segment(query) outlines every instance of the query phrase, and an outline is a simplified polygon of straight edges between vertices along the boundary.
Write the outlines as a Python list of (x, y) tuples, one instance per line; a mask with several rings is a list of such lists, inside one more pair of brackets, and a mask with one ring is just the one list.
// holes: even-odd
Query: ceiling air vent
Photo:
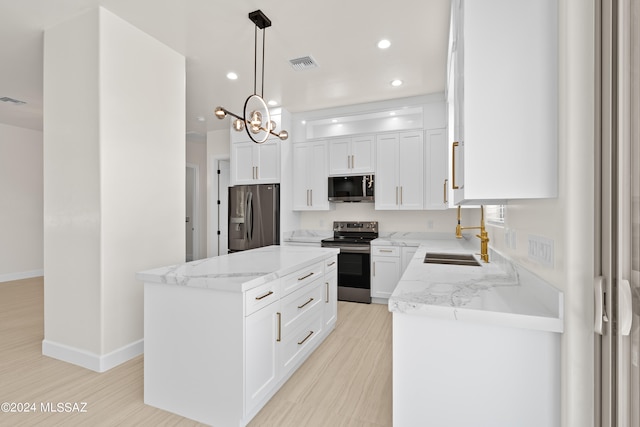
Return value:
[(296, 71), (300, 71), (319, 67), (317, 63), (311, 56), (305, 56), (303, 57), (297, 58), (289, 60), (291, 65)]
[(17, 106), (18, 105), (22, 105), (27, 103), (24, 101), (22, 101), (8, 97), (2, 97), (1, 96), (0, 101), (12, 104)]

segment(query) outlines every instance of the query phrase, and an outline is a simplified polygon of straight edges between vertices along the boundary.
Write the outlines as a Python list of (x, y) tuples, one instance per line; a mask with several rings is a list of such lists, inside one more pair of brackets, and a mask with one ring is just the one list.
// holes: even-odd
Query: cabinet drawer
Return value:
[(300, 327), (321, 308), (321, 304), (324, 300), (325, 296), (325, 283), (320, 276), (309, 286), (304, 289), (294, 292), (289, 295), (282, 300), (281, 334), (284, 340), (288, 339), (292, 332)]
[(285, 375), (288, 372), (306, 358), (309, 353), (309, 349), (313, 346), (320, 337), (323, 325), (321, 312), (318, 312), (304, 327), (295, 331), (293, 335), (283, 343), (282, 356), (283, 370)]
[(325, 274), (329, 273), (337, 269), (337, 256), (334, 256), (324, 261), (324, 270)]
[(380, 256), (399, 257), (400, 251), (399, 252), (399, 247), (395, 246), (371, 246), (372, 256)]
[(280, 287), (280, 280), (276, 280), (249, 290), (245, 294), (245, 317), (268, 305), (279, 300), (281, 292)]
[(324, 269), (323, 262), (319, 262), (308, 267), (302, 269), (281, 279), (282, 283), (283, 296), (288, 294), (312, 282), (319, 277), (322, 277)]

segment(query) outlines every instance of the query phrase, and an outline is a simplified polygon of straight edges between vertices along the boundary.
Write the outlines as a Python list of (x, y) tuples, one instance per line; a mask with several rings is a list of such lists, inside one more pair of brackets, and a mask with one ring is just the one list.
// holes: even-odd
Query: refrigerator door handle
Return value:
[(247, 202), (246, 219), (247, 241), (251, 242), (253, 235), (253, 192), (248, 192)]

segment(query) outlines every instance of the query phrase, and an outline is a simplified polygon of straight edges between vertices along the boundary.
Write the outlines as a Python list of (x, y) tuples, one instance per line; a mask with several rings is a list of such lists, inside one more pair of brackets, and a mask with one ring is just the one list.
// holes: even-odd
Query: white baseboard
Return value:
[(0, 274), (0, 283), (5, 282), (26, 279), (35, 277), (39, 277), (44, 275), (44, 269), (35, 270), (20, 272)]
[(104, 372), (129, 360), (143, 353), (144, 349), (144, 340), (140, 339), (108, 354), (100, 355), (80, 349), (46, 340), (42, 341), (42, 354), (62, 361), (76, 365), (98, 372)]

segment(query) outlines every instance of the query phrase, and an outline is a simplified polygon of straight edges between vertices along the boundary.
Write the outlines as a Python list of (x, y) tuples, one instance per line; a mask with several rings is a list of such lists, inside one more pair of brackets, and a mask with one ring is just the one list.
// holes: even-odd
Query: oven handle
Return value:
[(327, 246), (323, 245), (322, 247), (325, 247), (336, 248), (340, 249), (340, 253), (355, 253), (370, 254), (370, 247), (369, 245), (361, 247), (357, 247), (333, 246)]

